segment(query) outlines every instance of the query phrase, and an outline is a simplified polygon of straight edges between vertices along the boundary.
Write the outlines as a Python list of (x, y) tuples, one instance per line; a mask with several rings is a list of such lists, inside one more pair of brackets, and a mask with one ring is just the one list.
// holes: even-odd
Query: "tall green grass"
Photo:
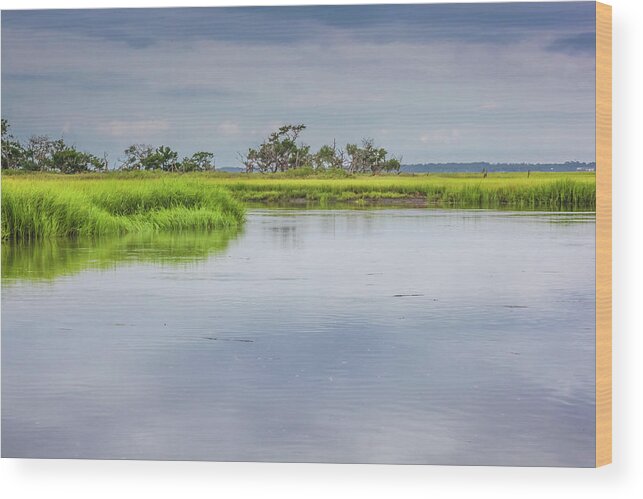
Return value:
[(2, 238), (33, 239), (62, 236), (95, 236), (130, 233), (195, 229), (199, 230), (241, 226), (244, 218), (244, 202), (289, 204), (293, 203), (331, 206), (336, 203), (347, 203), (362, 206), (373, 204), (407, 204), (445, 207), (548, 210), (555, 211), (594, 211), (596, 203), (595, 175), (591, 173), (533, 173), (528, 177), (525, 173), (490, 174), (486, 179), (478, 174), (439, 174), (421, 175), (328, 177), (319, 175), (291, 178), (284, 176), (197, 173), (193, 174), (131, 173), (110, 173), (69, 176), (42, 174), (2, 176)]
[(104, 177), (80, 177), (72, 179), (52, 175), (4, 177), (2, 181), (2, 239), (37, 239), (46, 237), (79, 236), (98, 236), (142, 232), (155, 232), (159, 231), (228, 228), (242, 225), (244, 217), (244, 206), (232, 198), (224, 188), (189, 178), (169, 178), (123, 179)]
[(306, 178), (289, 178), (254, 175), (240, 175), (233, 177), (208, 176), (207, 181), (229, 189), (237, 199), (249, 202), (286, 203), (296, 201), (330, 204), (334, 202), (341, 202), (363, 204), (394, 203), (411, 200), (421, 205), (448, 207), (478, 208), (565, 210), (595, 210), (596, 197), (595, 178), (593, 173), (573, 173), (533, 173), (528, 177), (523, 173), (491, 174), (485, 178), (478, 174), (446, 174), (383, 176), (358, 176), (330, 179), (314, 177)]

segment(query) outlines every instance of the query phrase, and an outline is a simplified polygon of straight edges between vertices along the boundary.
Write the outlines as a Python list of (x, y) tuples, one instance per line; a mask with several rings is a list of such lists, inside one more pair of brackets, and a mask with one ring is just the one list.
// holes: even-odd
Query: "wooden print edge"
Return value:
[(596, 2), (596, 346), (596, 440), (595, 459), (596, 467), (612, 463), (612, 238), (612, 108), (612, 6)]

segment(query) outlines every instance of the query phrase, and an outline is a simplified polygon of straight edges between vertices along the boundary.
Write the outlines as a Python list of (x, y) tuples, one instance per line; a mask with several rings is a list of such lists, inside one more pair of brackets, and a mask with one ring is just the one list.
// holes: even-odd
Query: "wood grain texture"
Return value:
[(612, 200), (612, 32), (611, 6), (596, 2), (596, 185), (597, 190), (596, 219), (596, 467), (601, 466), (612, 462), (612, 238), (611, 212)]

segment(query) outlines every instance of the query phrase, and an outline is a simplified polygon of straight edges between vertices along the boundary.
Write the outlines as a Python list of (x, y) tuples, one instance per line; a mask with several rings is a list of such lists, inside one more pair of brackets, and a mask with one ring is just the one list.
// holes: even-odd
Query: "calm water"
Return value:
[(116, 458), (593, 466), (594, 462), (594, 215), (425, 210), (329, 211), (253, 211), (242, 234), (176, 235), (40, 245), (36, 247), (3, 247), (2, 323), (2, 456), (16, 457)]

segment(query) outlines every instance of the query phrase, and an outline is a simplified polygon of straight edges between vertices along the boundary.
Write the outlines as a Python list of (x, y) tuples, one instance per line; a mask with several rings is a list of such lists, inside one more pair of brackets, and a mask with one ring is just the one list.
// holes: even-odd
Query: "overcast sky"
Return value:
[(169, 145), (184, 155), (201, 149), (215, 152), (218, 166), (240, 166), (237, 153), (255, 145), (279, 124), (302, 122), (309, 126), (302, 138), (316, 148), (335, 139), (340, 146), (369, 136), (407, 163), (453, 161), (529, 162), (594, 161), (595, 6), (593, 2), (554, 3), (458, 4), (304, 7), (2, 11), (2, 116), (10, 121), (14, 135), (23, 140), (33, 134), (63, 135), (68, 142), (100, 156), (106, 150), (113, 165), (130, 143)]

